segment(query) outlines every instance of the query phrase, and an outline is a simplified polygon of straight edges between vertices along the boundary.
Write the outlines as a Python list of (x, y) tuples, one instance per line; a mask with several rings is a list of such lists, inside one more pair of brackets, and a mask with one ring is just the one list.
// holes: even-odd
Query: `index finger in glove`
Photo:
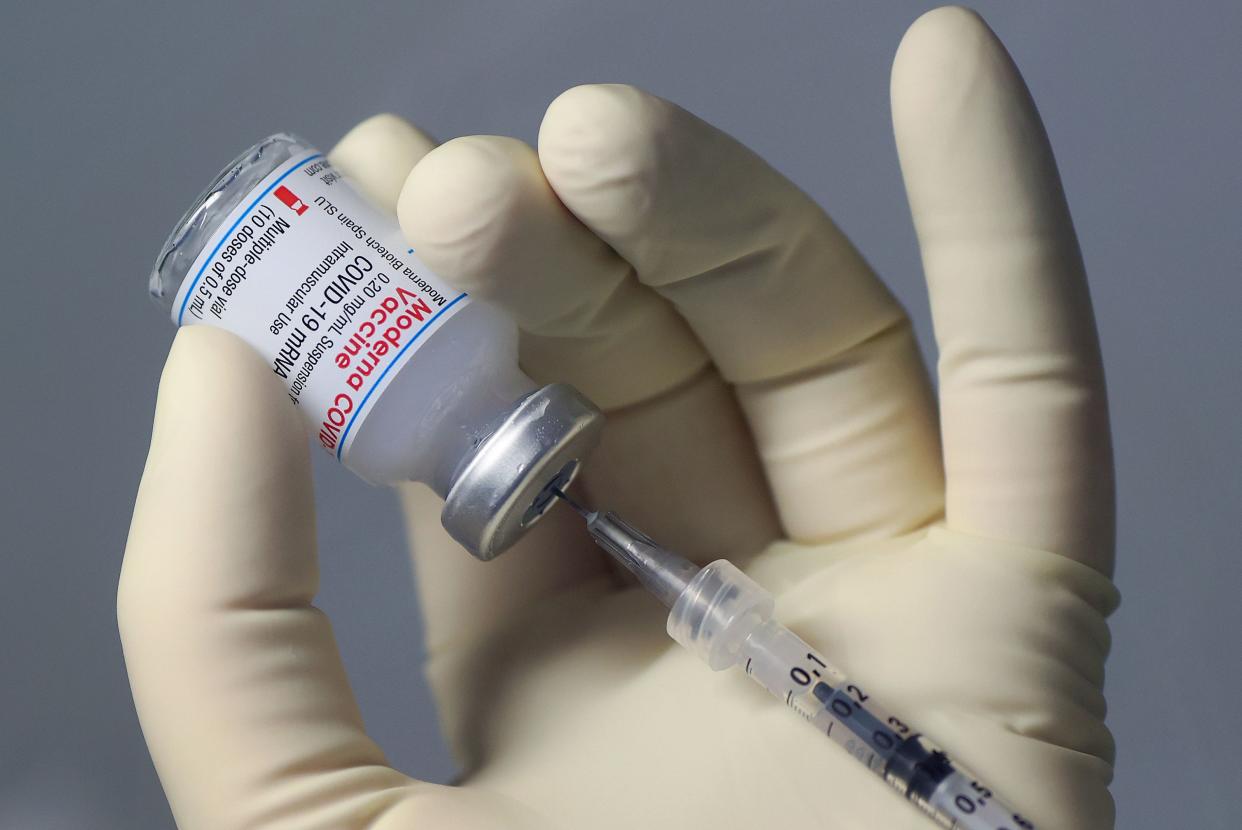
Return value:
[(1083, 263), (1047, 135), (1020, 74), (998, 39), (975, 13), (948, 6), (926, 14), (910, 28), (898, 51), (892, 71), (892, 106), (897, 145), (930, 292), (939, 358), (941, 412), (947, 478), (946, 521), (956, 529), (1067, 554), (1108, 574), (1112, 567), (1113, 505), (1112, 464), (1102, 368)]

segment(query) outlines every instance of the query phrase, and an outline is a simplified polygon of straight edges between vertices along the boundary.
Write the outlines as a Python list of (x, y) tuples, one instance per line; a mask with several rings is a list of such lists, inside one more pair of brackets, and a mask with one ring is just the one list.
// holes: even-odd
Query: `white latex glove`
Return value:
[[(780, 618), (990, 783), (1042, 828), (1109, 827), (1112, 748), (1101, 690), (1113, 591), (1111, 462), (1101, 367), (1079, 252), (1045, 134), (1019, 75), (996, 38), (973, 13), (949, 7), (921, 17), (902, 42), (893, 72), (894, 128), (931, 294), (940, 359), (939, 421), (906, 316), (824, 212), (748, 150), (672, 104), (625, 86), (576, 87), (551, 104), (535, 151), (512, 139), (472, 136), (433, 149), (424, 134), (388, 115), (361, 124), (334, 150), (334, 161), (376, 199), (393, 207), (423, 259), (457, 285), (506, 308), (523, 328), (522, 364), (538, 380), (569, 380), (610, 412), (605, 441), (584, 472), (586, 496), (701, 561), (726, 555), (777, 594)], [(143, 730), (181, 828), (752, 828), (757, 827), (928, 828), (932, 825), (866, 770), (739, 674), (714, 674), (665, 637), (660, 607), (611, 573), (568, 510), (557, 510), (515, 549), (490, 564), (473, 561), (441, 531), (436, 500), (423, 487), (404, 488), (430, 652), (429, 670), (447, 734), (469, 774), (459, 788), (416, 782), (391, 769), (364, 731), (325, 618), (311, 605), (317, 578), (308, 451), (297, 415), (263, 362), (226, 333), (199, 326), (179, 332), (161, 386), (150, 456), (138, 499), (119, 594), (121, 633)], [(225, 424), (232, 440), (213, 443), (180, 439)]]

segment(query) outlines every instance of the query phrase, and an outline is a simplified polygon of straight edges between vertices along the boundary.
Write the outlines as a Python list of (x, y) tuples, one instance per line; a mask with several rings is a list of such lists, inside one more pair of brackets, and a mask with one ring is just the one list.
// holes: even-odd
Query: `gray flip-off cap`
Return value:
[(442, 523), (451, 535), (481, 561), (488, 561), (509, 547), (543, 516), (555, 500), (552, 488), (566, 488), (576, 475), (582, 459), (596, 446), (603, 426), (603, 416), (592, 403), (567, 384), (554, 384), (542, 387), (517, 403), (499, 425), (465, 458), (450, 487), (441, 516)]

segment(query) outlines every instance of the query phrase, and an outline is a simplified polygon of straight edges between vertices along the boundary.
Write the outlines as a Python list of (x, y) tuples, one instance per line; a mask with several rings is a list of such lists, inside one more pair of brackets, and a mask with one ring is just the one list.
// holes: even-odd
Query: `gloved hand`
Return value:
[[(570, 89), (548, 108), (536, 151), (510, 138), (468, 137), (439, 146), (391, 115), (360, 124), (333, 152), (335, 163), (376, 199), (394, 208), (421, 257), (457, 286), (505, 307), (523, 329), (522, 365), (537, 381), (568, 380), (609, 412), (606, 436), (584, 471), (584, 495), (702, 562), (727, 556), (778, 595), (778, 616), (1045, 828), (1109, 827), (1112, 748), (1101, 689), (1113, 591), (1111, 462), (1101, 367), (1081, 259), (1044, 131), (1021, 79), (997, 39), (973, 13), (951, 7), (924, 15), (906, 35), (895, 61), (892, 94), (897, 143), (931, 294), (939, 352), (939, 419), (905, 314), (840, 232), (808, 198), (741, 145), (672, 104), (625, 86)], [(299, 420), (270, 371), (235, 338), (204, 326), (180, 330), (162, 380), (151, 451), (136, 507), (119, 593), (120, 623), (134, 694), (148, 744), (181, 828), (752, 828), (756, 827), (929, 828), (928, 820), (738, 673), (716, 675), (665, 637), (661, 609), (611, 571), (568, 510), (557, 509), (515, 549), (490, 564), (471, 560), (439, 528), (437, 499), (420, 486), (403, 487), (428, 638), (429, 670), (446, 733), (468, 773), (459, 788), (416, 782), (391, 769), (364, 731), (324, 616), (312, 606), (317, 574), (308, 451)], [(180, 440), (227, 424), (229, 442)]]

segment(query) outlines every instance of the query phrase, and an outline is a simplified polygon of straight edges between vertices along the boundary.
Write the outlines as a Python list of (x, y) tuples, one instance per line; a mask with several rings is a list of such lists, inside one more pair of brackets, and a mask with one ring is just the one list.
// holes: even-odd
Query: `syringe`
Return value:
[(798, 713), (942, 826), (967, 830), (1033, 830), (1035, 825), (998, 799), (992, 790), (909, 724), (886, 710), (867, 692), (797, 636), (771, 618), (775, 607), (774, 597), (729, 562), (721, 559), (701, 568), (680, 555), (661, 546), (611, 512), (590, 511), (557, 490), (553, 490), (585, 519), (590, 535), (670, 610), (666, 627), (671, 637), (719, 671), (735, 665)]

